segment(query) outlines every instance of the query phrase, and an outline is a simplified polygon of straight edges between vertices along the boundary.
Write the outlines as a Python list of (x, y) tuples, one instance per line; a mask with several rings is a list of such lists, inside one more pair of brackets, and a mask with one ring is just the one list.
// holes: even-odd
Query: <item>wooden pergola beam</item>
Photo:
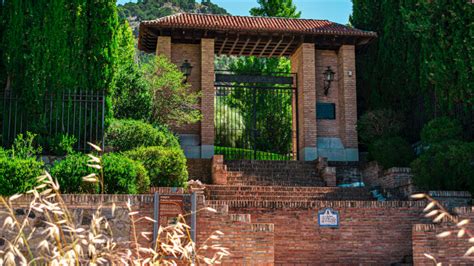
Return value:
[(228, 40), (228, 38), (227, 36), (224, 40), (224, 41), (220, 49), (219, 48), (218, 56), (220, 56), (221, 55), (226, 44)]
[(259, 57), (262, 57), (264, 53), (272, 41), (272, 37), (270, 37), (270, 38), (262, 50), (259, 55)]
[(260, 44), (261, 38), (259, 37), (257, 41), (251, 51), (249, 55), (249, 56), (253, 55), (253, 54), (255, 50), (258, 46)]
[(248, 37), (244, 45), (241, 49), (239, 53), (239, 55), (240, 57), (245, 50), (250, 40), (250, 37)]
[(275, 52), (280, 45), (283, 41), (284, 37), (283, 36), (280, 40), (275, 46), (269, 56), (270, 57), (272, 57)]
[(295, 36), (293, 36), (293, 38), (288, 43), (285, 47), (283, 51), (279, 54), (280, 57), (284, 55), (287, 51), (288, 49), (292, 44), (295, 38)]
[(230, 56), (233, 52), (236, 46), (239, 41), (239, 37), (241, 36), (237, 35), (237, 37), (230, 51), (229, 50), (229, 54)]

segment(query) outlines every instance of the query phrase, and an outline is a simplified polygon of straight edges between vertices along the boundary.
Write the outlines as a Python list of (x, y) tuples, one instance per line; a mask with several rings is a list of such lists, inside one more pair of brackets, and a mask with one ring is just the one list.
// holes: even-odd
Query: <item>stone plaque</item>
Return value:
[(326, 208), (321, 211), (318, 211), (318, 223), (320, 227), (328, 227), (335, 228), (339, 227), (339, 213), (331, 208)]

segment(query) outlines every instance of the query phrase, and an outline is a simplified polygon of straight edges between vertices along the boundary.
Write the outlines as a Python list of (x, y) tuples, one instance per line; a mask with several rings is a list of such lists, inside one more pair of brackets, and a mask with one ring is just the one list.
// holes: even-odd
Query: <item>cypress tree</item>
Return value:
[[(419, 138), (419, 132), (425, 122), (438, 115), (450, 115), (465, 121), (466, 129), (472, 124), (473, 102), (473, 83), (474, 55), (473, 51), (474, 35), (473, 12), (474, 6), (466, 1), (437, 0), (433, 1), (399, 0), (353, 0), (353, 13), (350, 19), (351, 24), (360, 29), (376, 31), (379, 36), (375, 42), (357, 52), (358, 94), (359, 112), (383, 108), (389, 108), (405, 114), (406, 122), (405, 136), (414, 141)], [(459, 113), (459, 108), (464, 110)]]

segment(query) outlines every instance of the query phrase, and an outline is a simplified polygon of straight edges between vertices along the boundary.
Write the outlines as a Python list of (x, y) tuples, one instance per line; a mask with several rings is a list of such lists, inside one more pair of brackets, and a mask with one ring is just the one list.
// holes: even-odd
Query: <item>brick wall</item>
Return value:
[(210, 159), (189, 159), (188, 157), (187, 162), (187, 168), (190, 180), (199, 180), (203, 183), (208, 184), (212, 183), (211, 174), (211, 170), (212, 160)]
[[(315, 63), (315, 47), (313, 43), (303, 43), (291, 57), (292, 72), (297, 73), (298, 85), (298, 113), (299, 143), (299, 151), (302, 152), (304, 148), (316, 148), (317, 129), (316, 118), (316, 96)], [(301, 158), (306, 159), (303, 154)]]
[(201, 139), (202, 145), (214, 145), (214, 75), (214, 39), (201, 39), (201, 86), (202, 96), (201, 109), (202, 113), (201, 130)]
[[(179, 67), (183, 64), (184, 60), (188, 60), (188, 62), (193, 66), (188, 82), (191, 86), (191, 91), (197, 92), (201, 90), (201, 48), (199, 44), (172, 44), (171, 55), (171, 61)], [(172, 126), (173, 131), (177, 133), (184, 134), (195, 134), (199, 135), (201, 131), (201, 123), (199, 122), (194, 124), (178, 126)]]
[[(421, 212), (424, 206), (423, 202), (373, 202), (351, 201), (337, 201), (325, 202), (321, 201), (295, 207), (279, 208), (277, 204), (273, 207), (263, 208), (259, 207), (249, 208), (231, 208), (231, 212), (250, 213), (254, 223), (274, 223), (275, 245), (275, 265), (299, 264), (304, 265), (325, 264), (352, 265), (356, 264), (387, 265), (398, 262), (409, 261), (412, 254), (411, 237), (412, 225), (427, 222), (421, 218)], [(318, 226), (317, 211), (329, 206), (340, 213), (340, 228), (322, 228)], [(235, 205), (245, 205), (242, 201)]]
[[(458, 238), (456, 236), (457, 231), (451, 236), (444, 238), (439, 238), (435, 235), (447, 230), (456, 230), (455, 226), (444, 223), (442, 224), (417, 224), (413, 226), (412, 232), (413, 254), (413, 259), (414, 265), (433, 265), (433, 262), (424, 256), (425, 253), (429, 254), (435, 257), (438, 261), (444, 265), (474, 265), (474, 259), (472, 256), (467, 258), (462, 255), (474, 244), (468, 242), (468, 237)], [(460, 219), (463, 219), (467, 218), (472, 220), (474, 216), (471, 209), (466, 209), (460, 213)], [(467, 229), (474, 230), (474, 225), (471, 224)]]
[[(356, 127), (357, 119), (357, 106), (356, 87), (355, 64), (355, 47), (352, 45), (342, 45), (338, 52), (338, 61), (337, 76), (339, 84), (339, 103), (341, 111), (340, 114), (340, 126), (339, 128), (341, 137), (344, 144), (345, 148), (358, 148), (358, 140)], [(349, 74), (351, 72), (351, 77)]]
[[(338, 59), (336, 51), (332, 50), (316, 50), (315, 57), (316, 55), (316, 82), (317, 102), (332, 103), (336, 104), (336, 120), (317, 120), (317, 125), (318, 131), (317, 133), (318, 137), (339, 137), (340, 112), (341, 112), (338, 99), (339, 93), (338, 94), (339, 89), (338, 72), (336, 71), (338, 66)], [(332, 70), (336, 72), (335, 76), (335, 80), (331, 83), (331, 87), (327, 96), (324, 93), (324, 73), (329, 65)]]
[[(220, 206), (213, 206), (217, 211), (217, 213), (209, 212), (202, 212), (198, 215), (197, 226), (199, 228), (197, 236), (197, 243), (200, 247), (205, 241), (207, 245), (218, 244), (229, 249), (231, 256), (222, 261), (224, 265), (273, 265), (274, 261), (274, 239), (273, 224), (266, 224), (252, 223), (249, 215), (241, 214), (228, 214), (227, 206), (222, 205)], [(208, 240), (209, 236), (218, 230), (224, 234), (222, 239), (218, 241)], [(211, 256), (212, 252), (208, 252), (206, 256)]]

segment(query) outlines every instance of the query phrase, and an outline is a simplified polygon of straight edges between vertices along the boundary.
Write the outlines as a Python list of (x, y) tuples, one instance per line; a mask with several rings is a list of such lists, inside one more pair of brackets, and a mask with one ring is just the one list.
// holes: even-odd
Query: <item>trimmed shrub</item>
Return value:
[(399, 114), (387, 109), (380, 110), (370, 111), (361, 116), (357, 124), (357, 128), (359, 139), (362, 144), (369, 145), (378, 139), (391, 137), (398, 136), (401, 131), (403, 127), (402, 119)]
[(111, 146), (117, 151), (125, 151), (144, 146), (155, 146), (178, 147), (179, 143), (177, 138), (170, 130), (163, 126), (155, 126), (136, 120), (122, 119), (124, 120), (114, 120), (106, 131), (106, 143)]
[(457, 140), (451, 140), (433, 144), (418, 158), (411, 164), (414, 175), (414, 183), (420, 188), (430, 190), (468, 190), (474, 194), (474, 142), (465, 142)]
[[(144, 193), (148, 191), (150, 181), (147, 172), (142, 164), (132, 160), (122, 155), (110, 153), (103, 156), (104, 186), (105, 193), (114, 194), (131, 194)], [(52, 176), (58, 179), (62, 193), (99, 193), (99, 184), (93, 183), (83, 182), (83, 177), (92, 173), (99, 173), (99, 171), (87, 166), (89, 157), (83, 154), (76, 153), (68, 156), (64, 159), (54, 165), (51, 170)]]
[(424, 126), (421, 132), (421, 139), (423, 144), (428, 145), (454, 139), (461, 140), (462, 132), (462, 126), (458, 120), (452, 119), (448, 117), (441, 117), (432, 120)]
[(5, 155), (0, 155), (0, 196), (8, 196), (12, 195), (16, 193), (23, 193), (33, 188), (36, 184), (37, 177), (43, 174), (44, 163), (31, 158), (11, 158)]
[(389, 138), (384, 138), (374, 141), (369, 147), (369, 153), (372, 159), (376, 160), (378, 162), (386, 169), (393, 167), (404, 167), (409, 166), (410, 162), (414, 159), (414, 152), (409, 143), (400, 137), (387, 137)]
[(142, 147), (126, 152), (125, 155), (134, 160), (141, 161), (149, 173), (151, 184), (151, 186), (158, 187), (185, 187), (188, 180), (188, 175), (186, 163), (186, 159), (182, 150), (179, 148), (156, 147)]

